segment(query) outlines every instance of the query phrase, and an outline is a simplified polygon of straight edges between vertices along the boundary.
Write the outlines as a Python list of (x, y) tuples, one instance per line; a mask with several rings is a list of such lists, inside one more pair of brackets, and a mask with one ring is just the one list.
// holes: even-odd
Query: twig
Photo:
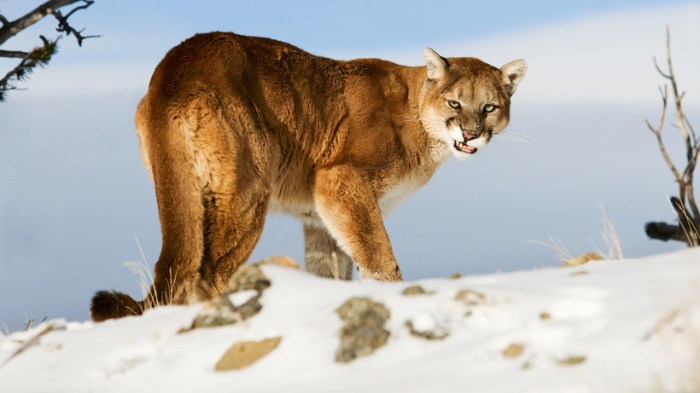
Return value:
[(23, 345), (14, 352), (0, 364), (0, 367), (5, 365), (13, 359), (31, 347), (37, 344), (41, 337), (55, 330), (62, 330), (66, 328), (62, 326), (56, 326), (52, 323), (49, 323), (44, 329), (24, 343)]
[(59, 25), (56, 30), (69, 36), (73, 34), (77, 41), (79, 46), (83, 46), (82, 45), (83, 40), (91, 38), (96, 38), (101, 36), (97, 35), (93, 35), (83, 36), (82, 33), (83, 29), (79, 30), (79, 31), (74, 28), (68, 23), (68, 19), (71, 15), (77, 11), (88, 8), (90, 6), (94, 3), (94, 0), (81, 0), (86, 4), (76, 7), (67, 13), (64, 17), (59, 10), (55, 9), (50, 10), (50, 12), (58, 21)]
[[(668, 90), (666, 85), (662, 88), (659, 88), (662, 100), (662, 108), (657, 128), (653, 127), (649, 121), (645, 119), (645, 122), (650, 131), (654, 134), (657, 140), (659, 149), (664, 160), (678, 182), (681, 182), (683, 178), (676, 168), (665, 147), (662, 137), (662, 133), (668, 106)], [(659, 72), (663, 74), (660, 70)]]

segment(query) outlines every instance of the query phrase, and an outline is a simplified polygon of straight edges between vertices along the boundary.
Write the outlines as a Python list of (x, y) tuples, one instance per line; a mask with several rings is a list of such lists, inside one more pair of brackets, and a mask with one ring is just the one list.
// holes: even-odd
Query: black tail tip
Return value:
[(92, 299), (90, 310), (92, 319), (97, 322), (101, 322), (109, 319), (113, 319), (142, 314), (142, 307), (138, 302), (128, 295), (117, 291), (98, 291)]

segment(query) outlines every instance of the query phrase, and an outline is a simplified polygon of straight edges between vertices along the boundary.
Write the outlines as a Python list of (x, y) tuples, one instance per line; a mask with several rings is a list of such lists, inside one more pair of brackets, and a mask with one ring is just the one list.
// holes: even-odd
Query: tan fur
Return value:
[[(403, 279), (381, 217), (398, 201), (427, 182), (441, 163), (452, 154), (461, 159), (471, 155), (455, 148), (458, 141), (483, 146), (508, 123), (510, 98), (526, 69), (521, 59), (499, 69), (473, 58), (444, 58), (426, 49), (426, 67), (408, 67), (377, 59), (338, 61), (313, 55), (280, 41), (222, 33), (198, 34), (172, 49), (156, 68), (147, 93), (139, 105), (136, 118), (143, 157), (155, 183), (163, 240), (150, 296), (180, 304), (220, 295), (232, 273), (247, 260), (258, 240), (268, 210), (292, 214), (304, 220), (306, 269), (322, 276), (352, 279), (352, 261), (359, 267), (361, 277), (384, 281), (397, 281)], [(500, 108), (488, 114), (483, 111), (484, 104), (496, 104)], [(104, 319), (122, 315), (101, 315), (93, 306), (93, 318)], [(460, 109), (451, 108), (446, 100), (459, 101)]]

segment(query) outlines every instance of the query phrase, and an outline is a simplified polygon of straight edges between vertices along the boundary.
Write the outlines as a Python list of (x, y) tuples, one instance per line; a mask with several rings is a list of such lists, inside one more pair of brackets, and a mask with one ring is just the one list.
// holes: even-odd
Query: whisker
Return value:
[(527, 144), (533, 146), (541, 141), (529, 135), (522, 134), (517, 131), (514, 132), (510, 131), (499, 133), (500, 134), (494, 134), (494, 138), (498, 138), (504, 140)]

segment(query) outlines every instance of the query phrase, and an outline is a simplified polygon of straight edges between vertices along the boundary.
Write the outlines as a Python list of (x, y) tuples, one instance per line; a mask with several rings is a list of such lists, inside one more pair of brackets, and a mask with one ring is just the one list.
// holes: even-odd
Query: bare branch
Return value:
[(58, 38), (52, 41), (49, 40), (43, 36), (40, 36), (44, 46), (36, 47), (30, 52), (9, 72), (0, 80), (0, 103), (4, 100), (6, 91), (11, 90), (16, 90), (16, 87), (11, 84), (12, 80), (20, 81), (26, 79), (31, 72), (37, 67), (41, 67), (45, 66), (56, 52), (58, 47)]
[(657, 62), (657, 60), (655, 56), (654, 55), (653, 60), (655, 68), (660, 75), (667, 79), (670, 79), (671, 77), (663, 71), (661, 69)]
[(34, 24), (50, 13), (51, 11), (83, 0), (49, 0), (42, 4), (23, 16), (14, 21), (10, 22), (5, 19), (3, 22), (3, 26), (0, 30), (0, 45), (21, 31)]
[(662, 136), (662, 132), (667, 111), (668, 97), (668, 90), (666, 85), (662, 90), (660, 87), (662, 102), (662, 108), (658, 124), (655, 128), (647, 119), (645, 122), (650, 131), (654, 134), (657, 140), (658, 146), (664, 160), (678, 182), (683, 182), (683, 176), (677, 169), (666, 149)]
[[(69, 24), (68, 20), (75, 12), (89, 8), (95, 0), (48, 0), (25, 15), (13, 21), (9, 21), (5, 17), (0, 15), (0, 20), (3, 24), (0, 28), (0, 46), (21, 31), (34, 24), (49, 14), (54, 16), (58, 22), (58, 26), (56, 30), (60, 33), (64, 33), (68, 36), (72, 35), (76, 38), (78, 45), (82, 46), (83, 40), (99, 36), (93, 35), (83, 35), (82, 30), (78, 30)], [(25, 79), (37, 66), (45, 66), (58, 49), (57, 42), (60, 37), (50, 41), (44, 37), (40, 36), (44, 46), (35, 47), (31, 52), (0, 50), (0, 57), (15, 58), (21, 59), (18, 65), (6, 74), (0, 81), (0, 102), (4, 100), (6, 91), (16, 89), (11, 82)], [(75, 3), (83, 3), (71, 9), (65, 16), (58, 9)]]
[(13, 58), (23, 58), (27, 56), (29, 52), (18, 51), (14, 51), (0, 50), (0, 57)]
[(697, 206), (694, 193), (693, 177), (700, 154), (697, 135), (692, 125), (685, 115), (683, 107), (683, 100), (686, 93), (680, 91), (673, 66), (671, 50), (671, 37), (669, 28), (666, 27), (667, 70), (663, 71), (654, 57), (654, 65), (658, 73), (667, 80), (672, 92), (676, 124), (686, 149), (686, 165), (682, 172), (678, 171), (666, 149), (662, 136), (668, 104), (668, 84), (661, 90), (662, 100), (662, 109), (658, 125), (655, 127), (647, 120), (646, 125), (654, 134), (657, 140), (659, 150), (665, 162), (673, 174), (678, 184), (679, 190), (679, 197), (671, 197), (670, 201), (678, 220), (679, 225), (673, 225), (657, 222), (647, 223), (646, 232), (650, 238), (662, 240), (680, 240), (692, 247), (700, 245), (700, 235), (697, 230), (700, 226), (700, 211)]

